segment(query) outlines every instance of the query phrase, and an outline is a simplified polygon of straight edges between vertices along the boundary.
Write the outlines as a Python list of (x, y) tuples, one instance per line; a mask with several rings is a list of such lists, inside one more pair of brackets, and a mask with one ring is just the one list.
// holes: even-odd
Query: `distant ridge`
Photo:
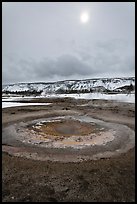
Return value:
[(16, 83), (2, 86), (2, 92), (5, 93), (27, 94), (40, 94), (44, 95), (49, 94), (63, 94), (68, 93), (66, 94), (77, 93), (88, 93), (92, 92), (111, 93), (117, 92), (116, 93), (122, 92), (121, 93), (133, 92), (135, 89), (135, 77), (118, 77), (114, 78), (98, 78), (79, 80), (66, 80), (54, 82), (42, 82), (22, 83)]

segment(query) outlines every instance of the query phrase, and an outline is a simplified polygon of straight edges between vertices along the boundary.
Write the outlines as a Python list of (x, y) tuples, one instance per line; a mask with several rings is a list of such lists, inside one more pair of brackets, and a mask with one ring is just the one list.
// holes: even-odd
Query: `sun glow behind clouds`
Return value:
[(89, 16), (87, 12), (83, 12), (80, 17), (82, 23), (87, 23), (89, 19)]

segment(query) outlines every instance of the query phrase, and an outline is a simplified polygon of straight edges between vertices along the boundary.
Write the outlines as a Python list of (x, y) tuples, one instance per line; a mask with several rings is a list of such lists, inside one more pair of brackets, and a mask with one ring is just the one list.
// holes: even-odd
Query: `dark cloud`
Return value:
[[(83, 78), (88, 78), (104, 76), (104, 77), (108, 75), (112, 77), (119, 76), (123, 73), (123, 76), (129, 76), (129, 75), (133, 76), (135, 68), (134, 60), (134, 56), (126, 56), (126, 54), (120, 55), (119, 52), (117, 54), (113, 52), (113, 48), (112, 51), (102, 52), (98, 50), (98, 53), (92, 57), (92, 53), (87, 53), (88, 58), (84, 59), (83, 57), (83, 53), (79, 52), (79, 56), (69, 55), (63, 55), (57, 58), (45, 58), (41, 61), (30, 60), (26, 60), (22, 59), (15, 63), (10, 60), (9, 69), (3, 69), (3, 80), (7, 82), (9, 81), (13, 82), (36, 81), (52, 81), (57, 80), (68, 79)], [(84, 54), (86, 57), (86, 51)], [(6, 70), (11, 70), (9, 71)]]

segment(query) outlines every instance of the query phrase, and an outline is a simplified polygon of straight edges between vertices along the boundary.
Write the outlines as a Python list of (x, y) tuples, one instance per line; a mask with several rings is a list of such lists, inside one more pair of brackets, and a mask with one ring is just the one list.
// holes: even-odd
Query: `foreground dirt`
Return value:
[[(66, 163), (46, 161), (39, 161), (11, 156), (6, 153), (2, 153), (2, 201), (5, 202), (48, 202), (46, 201), (55, 202), (65, 202), (69, 201), (74, 202), (78, 201), (80, 202), (84, 201), (95, 202), (115, 202), (119, 201), (126, 202), (135, 202), (135, 150), (133, 149), (119, 156), (111, 158), (97, 160), (95, 161), (86, 161), (75, 163)], [(134, 104), (119, 103), (115, 103), (111, 101), (95, 100), (91, 101), (79, 100), (62, 99), (55, 101), (52, 105), (45, 107), (29, 107), (20, 108), (22, 107), (4, 109), (2, 118), (4, 127), (19, 120), (27, 120), (26, 115), (29, 119), (37, 116), (41, 117), (45, 110), (54, 113), (54, 110), (71, 111), (71, 110), (76, 111), (80, 110), (85, 114), (108, 121), (118, 122), (128, 126), (134, 130), (135, 126), (134, 115)]]

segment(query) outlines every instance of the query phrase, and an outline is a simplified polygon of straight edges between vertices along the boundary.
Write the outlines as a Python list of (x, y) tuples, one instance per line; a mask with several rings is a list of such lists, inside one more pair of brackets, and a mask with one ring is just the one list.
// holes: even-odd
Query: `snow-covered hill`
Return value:
[(135, 88), (135, 77), (125, 77), (123, 78), (100, 78), (96, 79), (76, 80), (71, 80), (61, 81), (50, 83), (19, 83), (15, 84), (5, 85), (2, 90), (3, 93), (8, 93), (27, 94), (41, 94), (41, 95), (57, 93), (60, 94), (68, 93), (66, 94), (73, 93), (87, 93), (92, 92), (111, 93), (123, 93), (134, 92)]

